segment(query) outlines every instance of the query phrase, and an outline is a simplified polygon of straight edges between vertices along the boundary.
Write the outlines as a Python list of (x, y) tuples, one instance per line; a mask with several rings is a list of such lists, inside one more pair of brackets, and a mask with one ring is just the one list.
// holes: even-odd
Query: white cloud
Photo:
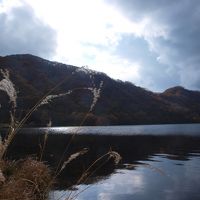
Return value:
[[(157, 55), (157, 59), (160, 64), (160, 71), (170, 80), (170, 76), (176, 79), (171, 81), (178, 84), (194, 89), (200, 89), (200, 76), (196, 75), (199, 71), (199, 64), (200, 58), (199, 54), (200, 48), (200, 30), (199, 26), (200, 14), (200, 2), (197, 0), (184, 0), (180, 1), (176, 0), (172, 1), (165, 0), (161, 1), (157, 0), (146, 1), (138, 0), (129, 0), (125, 1), (121, 0), (105, 0), (117, 9), (130, 20), (140, 22), (145, 20), (145, 24), (140, 36), (144, 38), (148, 43), (150, 50)], [(157, 82), (158, 71), (155, 71), (155, 75), (149, 74), (157, 85), (161, 84), (164, 87), (168, 86), (162, 81)], [(148, 67), (153, 68), (153, 65)]]
[(23, 1), (10, 0), (0, 2), (0, 25), (1, 29), (0, 46), (1, 46), (0, 53), (1, 55), (16, 54), (26, 54), (28, 53), (33, 54), (47, 58), (49, 58), (55, 53), (56, 43), (56, 32), (49, 26), (43, 22), (43, 21), (36, 17), (34, 11), (31, 6)]
[(133, 80), (136, 82), (140, 79), (140, 76), (139, 71), (140, 67), (139, 63), (132, 63), (125, 59), (121, 59), (114, 56), (106, 55), (100, 55), (96, 58), (96, 62), (99, 63), (97, 66), (96, 70), (100, 69), (105, 73), (109, 74), (111, 76), (116, 79), (119, 79), (124, 81)]
[[(25, 3), (31, 5), (35, 12), (36, 17), (55, 29), (57, 33), (57, 46), (56, 53), (51, 59), (79, 66), (87, 65), (94, 70), (101, 71), (116, 79), (120, 79), (126, 81), (131, 81), (135, 83), (143, 83), (140, 73), (142, 64), (139, 60), (129, 60), (118, 55), (115, 52), (125, 33), (126, 34), (133, 35), (137, 37), (144, 37), (148, 34), (151, 27), (147, 28), (150, 20), (146, 18), (139, 22), (130, 21), (114, 8), (106, 4), (101, 0), (87, 0), (83, 1), (77, 0), (72, 1), (66, 0), (49, 1), (47, 0), (39, 1), (41, 0), (22, 0), (24, 1), (16, 0), (8, 0), (3, 3), (6, 12), (15, 7)], [(154, 34), (158, 35), (162, 33), (156, 30)]]
[(33, 7), (38, 17), (39, 17), (54, 28), (57, 32), (58, 36), (58, 41), (57, 54), (52, 59), (79, 66), (87, 65), (91, 68), (106, 73), (113, 78), (136, 82), (140, 79), (139, 70), (140, 64), (137, 62), (131, 62), (114, 54), (114, 51), (124, 33), (134, 34), (138, 36), (142, 34), (146, 21), (139, 22), (132, 22), (126, 18), (115, 9), (112, 7), (107, 5), (101, 0), (87, 0), (83, 1), (77, 0), (72, 1), (66, 0), (51, 1), (45, 0), (41, 1), (37, 0), (31, 1), (27, 0)]
[[(7, 19), (10, 11), (14, 7), (25, 4), (31, 6), (34, 10), (34, 18), (32, 14), (30, 26), (36, 28), (41, 40), (45, 44), (51, 44), (50, 35), (43, 35), (41, 31), (49, 30), (50, 26), (57, 32), (57, 49), (55, 45), (50, 46), (55, 48), (56, 53), (51, 54), (51, 59), (78, 66), (88, 65), (90, 68), (107, 73), (110, 76), (116, 79), (126, 80), (150, 89), (159, 90), (176, 85), (182, 84), (184, 86), (192, 88), (200, 88), (200, 79), (195, 73), (198, 69), (200, 44), (198, 39), (200, 31), (198, 24), (200, 16), (199, 11), (200, 4), (195, 0), (191, 1), (187, 0), (169, 2), (165, 0), (158, 3), (158, 0), (154, 0), (147, 2), (136, 0), (129, 0), (125, 1), (121, 0), (110, 1), (102, 0), (72, 0), (54, 0), (50, 1), (46, 0), (4, 0), (0, 2), (0, 12), (7, 13)], [(10, 48), (10, 53), (29, 51), (43, 57), (42, 51), (48, 51), (49, 47), (40, 51), (32, 50), (36, 47), (34, 42), (29, 45), (25, 42), (21, 40), (17, 45), (14, 45), (15, 49)], [(22, 32), (26, 36), (30, 32), (25, 30), (22, 25), (17, 31), (19, 36)], [(40, 27), (45, 25), (47, 27), (45, 30), (38, 28), (38, 23), (34, 23), (37, 15), (39, 21), (45, 23), (40, 23)], [(194, 79), (187, 80), (187, 73), (191, 76), (196, 75)], [(124, 41), (131, 43), (123, 46)], [(147, 45), (145, 46), (142, 41), (146, 41)], [(19, 22), (18, 18), (12, 22)], [(33, 35), (37, 35), (35, 31)], [(187, 11), (190, 9), (191, 13)]]

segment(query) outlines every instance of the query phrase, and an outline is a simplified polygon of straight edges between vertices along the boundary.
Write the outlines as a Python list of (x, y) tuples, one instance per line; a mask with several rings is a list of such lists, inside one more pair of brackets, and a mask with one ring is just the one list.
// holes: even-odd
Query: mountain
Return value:
[[(29, 54), (15, 55), (0, 57), (0, 124), (8, 124), (10, 120), (10, 110), (14, 109), (13, 99), (17, 94), (16, 105), (16, 117), (19, 122), (30, 109), (40, 101), (38, 106), (25, 123), (30, 126), (44, 126), (51, 120), (53, 126), (62, 126), (83, 125), (96, 125), (117, 125), (140, 124), (180, 123), (196, 123), (200, 122), (200, 92), (188, 90), (180, 86), (168, 89), (162, 93), (155, 93), (148, 91), (129, 82), (123, 82), (119, 80), (114, 80), (107, 76), (106, 74), (90, 70), (86, 68), (79, 68), (75, 66), (62, 64), (63, 63), (53, 62)], [(17, 93), (14, 92), (14, 87)]]

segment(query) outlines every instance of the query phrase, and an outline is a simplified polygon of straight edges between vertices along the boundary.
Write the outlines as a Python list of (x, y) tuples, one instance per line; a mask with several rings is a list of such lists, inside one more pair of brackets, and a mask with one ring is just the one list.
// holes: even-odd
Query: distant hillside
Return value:
[[(84, 125), (117, 125), (140, 124), (180, 123), (195, 123), (200, 122), (200, 92), (187, 90), (181, 87), (176, 87), (168, 89), (162, 93), (155, 93), (148, 91), (129, 82), (124, 82), (112, 79), (105, 74), (97, 72), (91, 70), (49, 61), (32, 55), (10, 55), (12, 56), (0, 57), (0, 67), (1, 71), (0, 75), (0, 123), (9, 123), (10, 117), (9, 112), (11, 108), (11, 103), (5, 89), (1, 89), (6, 84), (5, 77), (5, 73), (9, 72), (10, 78), (17, 91), (17, 102), (16, 115), (19, 121), (28, 111), (34, 105), (46, 94), (51, 91), (38, 108), (30, 117), (27, 122), (30, 126), (45, 126), (51, 118), (53, 126), (64, 126), (79, 125), (91, 107), (91, 111), (88, 115)], [(96, 106), (92, 107), (96, 100)], [(50, 90), (58, 85), (53, 91)]]

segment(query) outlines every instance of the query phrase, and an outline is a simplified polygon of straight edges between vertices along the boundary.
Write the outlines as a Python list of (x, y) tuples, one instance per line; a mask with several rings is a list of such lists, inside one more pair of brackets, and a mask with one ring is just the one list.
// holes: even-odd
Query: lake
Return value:
[(41, 133), (45, 131), (47, 131), (52, 134), (75, 134), (73, 133), (80, 134), (111, 135), (124, 135), (122, 136), (129, 135), (192, 135), (196, 136), (200, 135), (200, 124), (167, 124), (165, 125), (138, 125), (130, 126), (132, 125), (118, 126), (93, 126), (71, 127), (57, 127), (45, 128), (47, 127), (41, 128), (25, 128), (21, 131), (23, 132), (32, 133)]
[[(184, 124), (180, 125), (166, 125), (122, 126), (92, 127), (65, 127), (39, 128), (26, 128), (20, 131), (10, 148), (7, 156), (14, 159), (29, 155), (39, 155), (40, 150), (39, 145), (43, 143), (45, 131), (48, 133), (48, 138), (44, 153), (43, 160), (47, 161), (51, 166), (56, 166), (60, 160), (65, 161), (72, 154), (84, 148), (88, 148), (88, 153), (69, 164), (60, 176), (55, 188), (50, 193), (49, 200), (63, 200), (70, 195), (79, 200), (145, 200), (150, 199), (183, 200), (189, 199), (196, 200), (200, 198), (200, 124)], [(86, 169), (97, 159), (111, 149), (118, 152), (122, 156), (122, 160), (116, 167), (111, 161), (104, 164), (100, 163), (96, 166), (101, 166), (98, 170), (94, 169), (86, 180), (77, 186), (72, 186), (77, 181), (85, 169)], [(70, 138), (75, 134), (73, 140)]]
[[(76, 199), (81, 200), (149, 200), (189, 200), (187, 199), (196, 200), (200, 200), (200, 154), (194, 153), (196, 154), (191, 154), (186, 157), (179, 157), (175, 155), (162, 154), (158, 155), (152, 155), (148, 160), (142, 161), (131, 168), (125, 169), (117, 169), (111, 174), (107, 176), (101, 177), (96, 177), (96, 181), (92, 183), (84, 184), (77, 186), (75, 191), (72, 191), (71, 197), (78, 195)], [(50, 199), (53, 200), (57, 199), (64, 200), (70, 195), (70, 191), (57, 189), (52, 191), (50, 195)]]

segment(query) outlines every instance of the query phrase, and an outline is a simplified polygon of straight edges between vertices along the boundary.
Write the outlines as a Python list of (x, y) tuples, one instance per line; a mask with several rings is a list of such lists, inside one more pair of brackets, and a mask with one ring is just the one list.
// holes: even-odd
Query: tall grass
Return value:
[(15, 161), (15, 162), (3, 160), (0, 162), (0, 166), (4, 179), (0, 187), (0, 199), (3, 200), (43, 200), (47, 199), (48, 195), (48, 187), (49, 183), (51, 180), (51, 173), (48, 167), (42, 162), (30, 158), (28, 159)]
[[(93, 98), (90, 107), (81, 122), (79, 128), (83, 125), (88, 116), (90, 112), (92, 112), (97, 102), (100, 97), (101, 89), (103, 85), (101, 81), (98, 88), (94, 83), (94, 77), (90, 74), (92, 82), (92, 87), (84, 88), (76, 88), (68, 91), (62, 94), (56, 95), (50, 94), (68, 79), (65, 78), (43, 96), (27, 113), (17, 124), (16, 116), (15, 116), (17, 105), (17, 94), (14, 83), (11, 81), (9, 72), (7, 69), (3, 70), (1, 68), (0, 72), (4, 78), (0, 82), (0, 90), (4, 92), (8, 95), (11, 104), (10, 117), (11, 119), (7, 134), (4, 138), (0, 137), (0, 199), (9, 200), (9, 199), (18, 200), (33, 200), (31, 199), (43, 200), (47, 198), (48, 192), (52, 186), (58, 175), (65, 169), (67, 165), (80, 156), (86, 154), (88, 151), (88, 149), (83, 149), (70, 155), (68, 158), (65, 158), (66, 153), (68, 150), (75, 136), (78, 132), (78, 129), (72, 136), (66, 147), (54, 173), (52, 173), (47, 165), (42, 162), (45, 147), (47, 142), (48, 136), (48, 132), (45, 132), (43, 144), (40, 146), (41, 152), (38, 160), (31, 158), (23, 160), (19, 160), (15, 162), (11, 161), (7, 161), (5, 156), (9, 146), (13, 142), (14, 138), (17, 133), (23, 126), (35, 110), (36, 110), (41, 106), (48, 103), (53, 99), (61, 96), (68, 95), (77, 90), (83, 89), (84, 90), (89, 90), (93, 94)], [(96, 160), (86, 169), (78, 180), (76, 184), (80, 184), (80, 183), (85, 181), (101, 167), (104, 163), (113, 158), (117, 165), (121, 158), (117, 152), (111, 151)], [(75, 199), (78, 194), (73, 194), (72, 191), (66, 199)], [(105, 157), (106, 159), (103, 163), (95, 168), (94, 167), (99, 161), (104, 159)], [(51, 125), (51, 120), (47, 126), (50, 127)]]

